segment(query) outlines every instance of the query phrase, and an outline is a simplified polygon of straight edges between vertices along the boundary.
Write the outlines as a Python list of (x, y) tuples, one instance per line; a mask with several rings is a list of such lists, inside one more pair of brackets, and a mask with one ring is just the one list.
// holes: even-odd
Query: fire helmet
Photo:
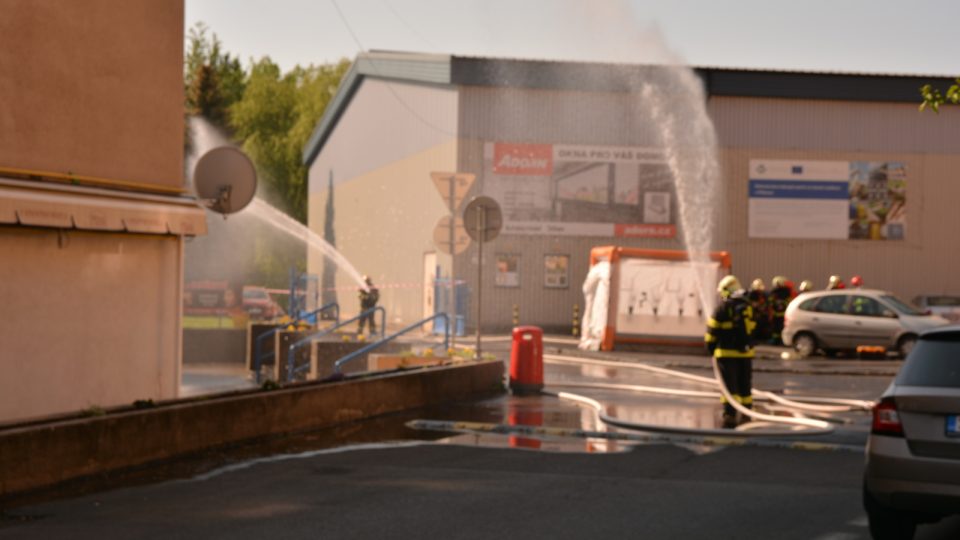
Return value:
[(778, 275), (773, 278), (771, 283), (774, 288), (786, 286), (787, 278), (781, 275)]
[(727, 297), (736, 292), (743, 289), (738, 279), (733, 275), (728, 275), (721, 279), (718, 285), (717, 290), (723, 297)]
[(765, 285), (762, 279), (756, 277), (751, 284), (750, 289), (754, 291), (765, 291)]
[(861, 287), (863, 283), (862, 277), (858, 275), (856, 275), (851, 278), (851, 283), (850, 281), (851, 286), (856, 287)]
[(842, 281), (839, 275), (832, 275), (829, 277), (827, 289), (835, 289), (842, 288)]
[(814, 287), (812, 281), (808, 280), (803, 280), (799, 286), (799, 291), (800, 293), (812, 291)]

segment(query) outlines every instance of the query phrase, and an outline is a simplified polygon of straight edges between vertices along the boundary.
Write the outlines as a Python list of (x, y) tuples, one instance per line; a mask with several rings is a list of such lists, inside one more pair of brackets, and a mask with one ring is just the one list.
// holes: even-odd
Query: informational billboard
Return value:
[(862, 161), (766, 160), (750, 159), (749, 198), (749, 238), (902, 240), (905, 236), (906, 168), (904, 162), (888, 161)]
[(676, 199), (672, 175), (660, 151), (641, 147), (615, 147), (487, 142), (484, 147), (484, 165), (482, 192), (498, 201), (504, 214), (503, 234), (654, 238), (672, 238), (676, 236)]

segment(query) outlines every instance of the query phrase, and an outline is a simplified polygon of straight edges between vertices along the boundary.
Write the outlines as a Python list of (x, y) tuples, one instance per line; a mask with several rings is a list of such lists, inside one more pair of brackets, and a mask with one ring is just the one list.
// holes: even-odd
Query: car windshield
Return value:
[(897, 384), (911, 386), (918, 386), (960, 388), (960, 333), (953, 333), (933, 338), (926, 338), (919, 340), (911, 352), (896, 379)]
[(920, 310), (892, 295), (885, 295), (880, 297), (884, 302), (891, 306), (900, 313), (905, 315), (918, 316), (925, 315), (926, 313)]
[(931, 307), (960, 307), (960, 297), (948, 296), (931, 296), (926, 298), (926, 304)]

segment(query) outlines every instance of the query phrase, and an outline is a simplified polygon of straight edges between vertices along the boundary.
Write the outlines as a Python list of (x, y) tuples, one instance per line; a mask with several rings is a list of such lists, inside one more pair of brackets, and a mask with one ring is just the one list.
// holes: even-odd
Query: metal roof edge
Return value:
[(941, 76), (876, 74), (832, 72), (808, 72), (696, 67), (692, 69), (703, 81), (707, 96), (787, 98), (792, 99), (813, 99), (851, 101), (890, 102), (913, 103), (918, 105), (921, 101), (920, 87), (928, 83), (944, 91), (955, 82), (954, 78)]
[[(542, 59), (524, 59), (374, 50), (358, 54), (303, 150), (303, 162), (308, 168), (314, 161), (365, 77), (421, 84), (518, 87), (596, 91), (625, 91), (634, 75), (678, 66), (662, 64), (630, 64)], [(769, 69), (684, 66), (690, 68), (703, 82), (706, 96), (755, 97), (913, 103), (920, 104), (919, 87), (929, 83), (944, 91), (955, 82), (955, 78), (939, 75), (793, 71)], [(572, 67), (578, 76), (564, 76)]]

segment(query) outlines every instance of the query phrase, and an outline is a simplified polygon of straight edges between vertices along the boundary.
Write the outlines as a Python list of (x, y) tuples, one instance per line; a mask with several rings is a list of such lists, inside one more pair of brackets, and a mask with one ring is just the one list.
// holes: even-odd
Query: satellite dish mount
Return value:
[(249, 158), (239, 149), (229, 146), (222, 146), (209, 151), (200, 158), (195, 166), (193, 178), (198, 199), (209, 209), (226, 216), (240, 211), (251, 202), (256, 193), (257, 181), (255, 168)]

